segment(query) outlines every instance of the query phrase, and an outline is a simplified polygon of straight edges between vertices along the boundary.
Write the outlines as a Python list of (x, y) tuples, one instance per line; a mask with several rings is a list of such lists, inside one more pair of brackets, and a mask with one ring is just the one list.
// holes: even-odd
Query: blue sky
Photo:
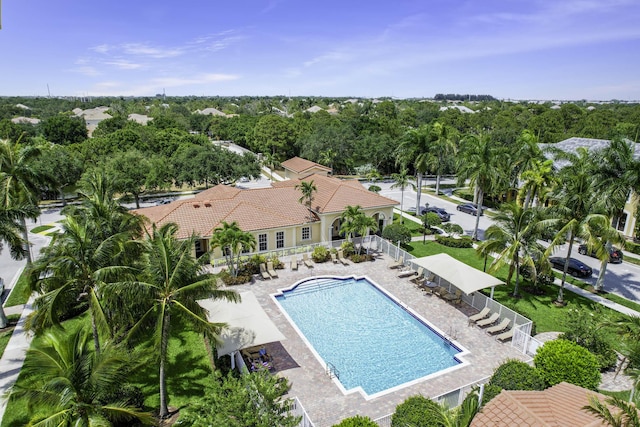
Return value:
[(0, 95), (47, 95), (47, 83), (52, 95), (153, 95), (165, 91), (167, 95), (257, 95), (395, 97), (430, 97), (438, 93), (474, 93), (514, 99), (541, 99), (640, 100), (640, 1), (636, 0), (367, 0), (247, 0), (225, 1), (185, 0), (180, 1), (116, 0), (97, 2), (82, 0), (5, 0), (2, 4), (2, 28), (0, 32)]

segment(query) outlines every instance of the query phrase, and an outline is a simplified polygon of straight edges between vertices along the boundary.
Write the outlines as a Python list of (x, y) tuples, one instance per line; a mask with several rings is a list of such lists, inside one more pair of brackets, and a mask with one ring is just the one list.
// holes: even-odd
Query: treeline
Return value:
[(434, 100), (439, 101), (447, 100), (450, 101), (494, 101), (496, 100), (493, 96), (489, 95), (474, 95), (468, 94), (464, 95), (456, 94), (437, 94), (434, 96)]

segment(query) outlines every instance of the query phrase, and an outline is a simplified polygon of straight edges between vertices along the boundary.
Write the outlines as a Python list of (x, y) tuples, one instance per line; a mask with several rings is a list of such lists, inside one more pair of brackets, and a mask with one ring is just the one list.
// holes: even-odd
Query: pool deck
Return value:
[[(311, 269), (301, 263), (297, 271), (290, 270), (288, 261), (284, 270), (277, 270), (279, 277), (271, 280), (263, 280), (256, 277), (254, 283), (231, 287), (237, 291), (252, 291), (265, 311), (287, 339), (278, 343), (267, 346), (273, 357), (277, 374), (288, 378), (292, 386), (289, 396), (297, 396), (316, 427), (328, 427), (338, 423), (345, 418), (359, 414), (375, 419), (393, 413), (396, 406), (410, 396), (420, 394), (428, 397), (440, 395), (490, 376), (496, 367), (508, 359), (531, 360), (511, 346), (509, 342), (501, 343), (477, 327), (469, 326), (467, 316), (478, 311), (463, 303), (459, 306), (455, 306), (435, 296), (425, 295), (406, 278), (397, 278), (398, 270), (387, 268), (392, 260), (385, 256), (372, 262), (344, 265), (330, 262), (315, 264)], [(402, 302), (465, 348), (471, 352), (463, 358), (470, 363), (452, 371), (368, 400), (359, 392), (344, 395), (325, 372), (325, 368), (316, 358), (288, 321), (271, 297), (277, 291), (289, 287), (299, 280), (322, 275), (349, 276), (367, 276)]]

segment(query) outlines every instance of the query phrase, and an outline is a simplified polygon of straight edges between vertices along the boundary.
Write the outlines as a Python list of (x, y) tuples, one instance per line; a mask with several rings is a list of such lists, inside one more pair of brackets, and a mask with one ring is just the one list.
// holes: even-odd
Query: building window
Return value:
[(311, 238), (311, 228), (309, 227), (303, 227), (302, 230), (302, 240), (310, 240)]
[(258, 238), (259, 246), (259, 251), (266, 251), (267, 249), (267, 234), (259, 234)]
[(285, 241), (284, 240), (284, 231), (280, 231), (276, 233), (276, 248), (284, 248)]

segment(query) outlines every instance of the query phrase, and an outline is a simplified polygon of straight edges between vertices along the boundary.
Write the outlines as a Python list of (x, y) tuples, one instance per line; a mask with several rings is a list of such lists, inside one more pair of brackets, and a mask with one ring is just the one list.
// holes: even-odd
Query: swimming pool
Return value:
[(385, 393), (456, 367), (463, 363), (459, 357), (467, 351), (445, 339), (444, 335), (417, 314), (365, 277), (317, 277), (303, 280), (273, 296), (294, 327), (323, 365), (335, 366), (339, 379), (339, 385), (345, 393), (360, 391), (368, 398)]

